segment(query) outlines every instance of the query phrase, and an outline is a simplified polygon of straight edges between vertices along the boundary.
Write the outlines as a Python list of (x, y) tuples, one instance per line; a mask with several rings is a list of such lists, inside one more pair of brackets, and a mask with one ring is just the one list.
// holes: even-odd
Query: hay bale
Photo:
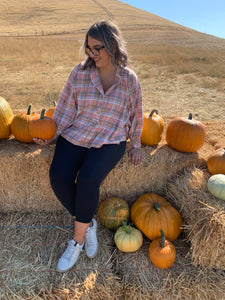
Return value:
[[(49, 169), (54, 151), (54, 145), (42, 147), (35, 144), (28, 144), (20, 143), (14, 139), (0, 140), (0, 184), (1, 188), (0, 195), (0, 210), (4, 212), (11, 211), (53, 211), (62, 210), (63, 208), (55, 196), (51, 188), (49, 180)], [(180, 170), (199, 161), (198, 153), (188, 154), (175, 151), (165, 145), (161, 145), (157, 147), (142, 146), (144, 157), (144, 161), (142, 165), (138, 167), (134, 167), (130, 162), (126, 153), (115, 168), (111, 171), (102, 184), (100, 190), (100, 201), (112, 196), (118, 196), (131, 203), (135, 201), (140, 195), (146, 192), (151, 192), (161, 193), (169, 179)]]
[(174, 264), (168, 269), (160, 269), (153, 265), (150, 260), (148, 254), (148, 249), (150, 244), (149, 240), (145, 239), (142, 247), (137, 252), (131, 253), (123, 253), (117, 250), (116, 257), (116, 271), (121, 277), (122, 282), (126, 288), (125, 293), (125, 299), (156, 299), (154, 300), (173, 299), (223, 299), (225, 290), (224, 273), (213, 270), (203, 268), (199, 268), (192, 265), (190, 258), (188, 255), (189, 245), (185, 240), (185, 239), (182, 235), (173, 243), (176, 249), (176, 259)]
[[(81, 254), (77, 263), (69, 272), (63, 273), (57, 272), (56, 267), (58, 260), (66, 247), (66, 241), (70, 240), (73, 233), (73, 224), (72, 217), (66, 212), (48, 213), (44, 212), (36, 213), (11, 213), (1, 214), (0, 224), (1, 228), (0, 256), (5, 258), (1, 261), (0, 276), (0, 299), (11, 299), (16, 295), (18, 299), (34, 299), (38, 295), (42, 299), (48, 299), (46, 295), (52, 295), (53, 299), (64, 299), (58, 295), (67, 296), (67, 291), (73, 292), (74, 299), (81, 299), (77, 296), (83, 295), (84, 299), (86, 294), (93, 292), (97, 294), (95, 299), (110, 299), (110, 296), (117, 295), (116, 289), (119, 284), (117, 280), (117, 276), (113, 273), (111, 257), (112, 253), (113, 238), (106, 228), (99, 226), (98, 233), (98, 237), (100, 241), (98, 256), (97, 260), (87, 258), (84, 250)], [(117, 291), (121, 291), (121, 286)], [(59, 296), (54, 298), (54, 294)]]
[(167, 187), (167, 198), (179, 208), (184, 219), (185, 223), (184, 228), (188, 235), (188, 239), (191, 243), (190, 253), (193, 264), (205, 266), (212, 268), (225, 269), (225, 202), (211, 195), (207, 189), (207, 182), (210, 175), (205, 167), (201, 169), (194, 166), (185, 169), (169, 181)]
[(71, 238), (73, 228), (72, 217), (66, 212), (58, 212), (52, 213), (46, 212), (32, 213), (8, 213), (0, 215), (1, 236), (0, 243), (0, 256), (5, 258), (1, 261), (0, 276), (0, 299), (63, 299), (80, 299), (84, 300), (89, 299), (97, 300), (108, 299), (131, 299), (158, 299), (224, 299), (225, 285), (225, 275), (223, 271), (201, 268), (193, 266), (188, 255), (189, 245), (182, 234), (174, 243), (177, 252), (177, 256), (174, 264), (171, 268), (164, 270), (159, 269), (152, 264), (148, 256), (149, 239), (144, 238), (143, 246), (135, 253), (124, 253), (116, 249), (113, 239), (114, 233), (98, 224), (99, 254), (93, 259), (88, 259), (84, 252), (70, 272), (60, 273), (56, 271), (56, 264), (64, 249), (66, 240)]

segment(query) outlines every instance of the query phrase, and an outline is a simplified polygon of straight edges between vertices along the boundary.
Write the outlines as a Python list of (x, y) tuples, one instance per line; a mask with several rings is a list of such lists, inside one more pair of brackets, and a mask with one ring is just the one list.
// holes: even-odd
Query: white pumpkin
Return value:
[(207, 186), (210, 193), (216, 197), (220, 199), (225, 200), (225, 175), (223, 174), (215, 174), (209, 178)]

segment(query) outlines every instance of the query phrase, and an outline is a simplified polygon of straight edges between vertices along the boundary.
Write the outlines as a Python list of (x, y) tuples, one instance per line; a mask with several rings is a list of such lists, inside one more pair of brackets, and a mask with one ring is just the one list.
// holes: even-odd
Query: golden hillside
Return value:
[[(190, 41), (190, 47), (197, 43), (199, 44), (206, 40), (210, 45), (210, 41), (213, 44), (217, 43), (216, 47), (225, 45), (225, 40), (206, 35), (167, 20), (158, 16), (116, 0), (51, 0), (47, 1), (43, 0), (35, 0), (31, 1), (27, 0), (22, 1), (16, 0), (17, 1), (0, 0), (0, 12), (1, 16), (0, 23), (0, 36), (23, 36), (77, 34), (85, 32), (88, 27), (95, 21), (102, 19), (108, 19), (114, 21), (120, 26), (122, 30), (127, 32), (128, 39), (152, 42), (169, 42), (176, 43), (182, 40)], [(154, 33), (150, 37), (149, 33)]]
[(27, 0), (23, 1), (14, 1), (0, 0), (0, 7), (1, 18), (0, 25), (0, 35), (23, 35), (52, 34), (75, 33), (87, 28), (94, 20), (107, 19), (115, 21), (121, 26), (127, 28), (147, 28), (150, 26), (156, 26), (181, 28), (181, 26), (149, 13), (135, 8), (122, 2), (115, 0), (62, 0), (52, 0), (48, 1), (42, 0), (38, 1), (38, 0), (31, 1)]
[(117, 23), (121, 29), (126, 40), (128, 50), (132, 63), (132, 67), (138, 75), (142, 86), (144, 110), (158, 108), (165, 117), (184, 114), (186, 117), (190, 111), (201, 120), (218, 119), (223, 120), (225, 115), (224, 100), (225, 72), (224, 68), (225, 60), (225, 39), (201, 33), (169, 21), (158, 16), (136, 8), (116, 0), (33, 0), (15, 1), (0, 0), (0, 48), (1, 58), (0, 95), (7, 99), (15, 112), (25, 109), (31, 101), (35, 110), (39, 110), (52, 104), (52, 101), (57, 99), (73, 66), (83, 59), (79, 51), (86, 31), (92, 23), (100, 19), (108, 19)]

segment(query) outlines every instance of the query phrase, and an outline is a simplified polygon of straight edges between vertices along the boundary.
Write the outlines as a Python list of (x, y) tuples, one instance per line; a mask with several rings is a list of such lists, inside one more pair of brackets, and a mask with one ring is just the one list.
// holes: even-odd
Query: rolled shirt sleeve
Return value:
[(134, 73), (134, 75), (132, 78), (130, 90), (130, 101), (131, 105), (130, 110), (130, 127), (128, 135), (129, 136), (132, 147), (137, 148), (141, 147), (141, 136), (143, 123), (143, 119), (142, 98), (142, 91), (137, 77)]

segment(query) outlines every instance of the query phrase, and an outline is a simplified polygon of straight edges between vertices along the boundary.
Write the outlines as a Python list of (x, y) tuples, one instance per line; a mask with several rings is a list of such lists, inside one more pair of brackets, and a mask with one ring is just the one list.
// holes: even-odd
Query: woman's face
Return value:
[(103, 46), (104, 46), (102, 42), (93, 38), (89, 36), (88, 37), (88, 48), (92, 50), (95, 49), (99, 49), (98, 54), (99, 55), (94, 55), (94, 54), (90, 52), (89, 56), (93, 59), (94, 59), (95, 63), (97, 68), (104, 68), (109, 66), (109, 63), (111, 66), (111, 58), (109, 54), (105, 48), (104, 48), (100, 49), (101, 48)]

